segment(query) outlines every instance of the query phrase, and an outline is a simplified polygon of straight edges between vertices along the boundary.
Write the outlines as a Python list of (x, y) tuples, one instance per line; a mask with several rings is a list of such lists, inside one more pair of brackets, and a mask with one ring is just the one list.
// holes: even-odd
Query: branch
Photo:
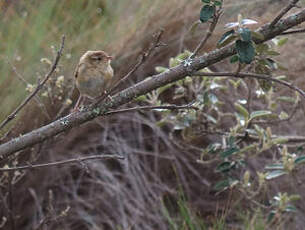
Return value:
[(109, 115), (119, 113), (135, 111), (140, 110), (152, 110), (157, 109), (172, 110), (187, 109), (191, 109), (198, 110), (198, 108), (191, 105), (194, 103), (189, 103), (191, 104), (183, 105), (174, 105), (156, 106), (143, 106), (130, 108), (115, 110), (107, 112), (103, 115)]
[(34, 91), (15, 109), (0, 125), (0, 130), (8, 123), (15, 118), (18, 112), (35, 96), (47, 81), (53, 73), (55, 70), (62, 54), (63, 48), (64, 46), (65, 36), (62, 36), (62, 39), (60, 48), (57, 53), (57, 55), (50, 70), (45, 76), (45, 77), (42, 82), (38, 83), (38, 84)]
[(124, 157), (123, 156), (115, 155), (94, 155), (92, 156), (86, 157), (82, 157), (75, 159), (64, 160), (55, 162), (41, 164), (33, 165), (20, 166), (12, 168), (0, 168), (0, 172), (14, 171), (19, 170), (24, 170), (41, 168), (55, 166), (59, 166), (67, 164), (76, 163), (80, 163), (86, 161), (100, 159), (124, 159)]
[(253, 78), (258, 79), (275, 82), (279, 84), (283, 85), (297, 92), (305, 99), (305, 92), (301, 89), (288, 82), (274, 78), (269, 75), (258, 74), (252, 73), (239, 73), (225, 72), (207, 73), (201, 72), (197, 72), (192, 75), (197, 76), (205, 76), (210, 77), (208, 76), (215, 77), (223, 77), (242, 78)]
[(93, 105), (94, 106), (100, 103), (107, 97), (110, 95), (124, 82), (143, 64), (148, 58), (156, 47), (160, 46), (160, 41), (164, 30), (162, 29), (157, 33), (155, 41), (150, 45), (149, 49), (145, 52), (143, 52), (138, 63), (121, 79), (115, 83), (113, 87), (104, 95), (96, 101)]
[(304, 33), (305, 31), (305, 29), (296, 29), (294, 30), (290, 30), (282, 33), (281, 35), (287, 35), (299, 33)]
[[(25, 86), (29, 85), (30, 83), (26, 81), (24, 77), (18, 72), (16, 67), (12, 64), (8, 58), (7, 57), (7, 62), (11, 67), (13, 71), (16, 75), (19, 80), (23, 83), (25, 84)], [(43, 110), (42, 111), (46, 116), (50, 121), (51, 119), (51, 118), (49, 114), (48, 113), (46, 106), (41, 102), (40, 98), (36, 95), (35, 94), (34, 99), (39, 107)]]
[[(288, 142), (285, 142), (290, 144), (294, 143), (298, 143), (297, 144), (305, 142), (305, 136), (288, 136), (276, 135), (272, 135), (271, 138), (274, 139), (284, 139)], [(230, 136), (231, 134), (230, 132), (218, 131), (208, 131), (202, 130), (202, 132), (203, 134), (212, 135), (226, 136)], [(247, 139), (254, 141), (256, 141), (260, 140), (260, 137), (256, 135), (248, 134), (247, 137)], [(245, 138), (245, 134), (236, 134), (235, 137), (237, 138), (241, 138), (241, 139)]]
[(296, 6), (296, 5), (299, 0), (291, 0), (291, 2), (283, 9), (281, 11), (276, 17), (270, 24), (269, 26), (271, 27), (271, 28), (275, 26), (278, 21), (291, 9)]
[(215, 29), (219, 19), (222, 14), (222, 12), (220, 8), (213, 18), (213, 20), (208, 29), (206, 36), (203, 38), (195, 49), (193, 53), (190, 57), (190, 58), (194, 58), (206, 43), (213, 33)]
[[(111, 109), (115, 109), (122, 105), (132, 101), (135, 98), (167, 84), (180, 80), (206, 67), (221, 61), (226, 58), (236, 54), (235, 44), (230, 44), (230, 45), (195, 58), (187, 65), (183, 63), (164, 72), (150, 77), (132, 86), (117, 93), (110, 98), (106, 98), (106, 101), (96, 107), (91, 106), (85, 110), (70, 114), (49, 124), (0, 145), (0, 160), (6, 159), (7, 157), (16, 152), (41, 142), (58, 134), (78, 126), (99, 116), (103, 115)], [(280, 27), (275, 27), (271, 28), (268, 23), (256, 31), (260, 33), (264, 36), (264, 40), (254, 39), (254, 42), (258, 44), (271, 39), (279, 35), (285, 31), (305, 21), (305, 8), (297, 13), (284, 19), (283, 20)]]

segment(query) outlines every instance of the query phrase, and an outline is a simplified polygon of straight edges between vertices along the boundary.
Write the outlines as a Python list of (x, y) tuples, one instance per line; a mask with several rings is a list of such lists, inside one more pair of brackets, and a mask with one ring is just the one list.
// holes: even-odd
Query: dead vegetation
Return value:
[[(20, 174), (2, 174), (2, 180), (6, 183), (12, 180), (10, 194), (5, 194), (5, 186), (1, 192), (2, 204), (9, 205), (13, 210), (4, 205), (0, 216), (14, 215), (14, 223), (7, 222), (5, 226), (15, 225), (15, 229), (169, 229), (169, 224), (164, 213), (165, 204), (171, 215), (178, 218), (179, 208), (177, 204), (182, 190), (192, 210), (205, 220), (206, 224), (211, 224), (225, 213), (227, 225), (227, 229), (239, 229), (236, 210), (249, 208), (248, 200), (241, 200), (238, 191), (226, 192), (216, 195), (212, 185), (220, 178), (213, 170), (216, 164), (202, 165), (196, 162), (203, 148), (216, 140), (222, 141), (218, 135), (196, 135), (184, 140), (181, 133), (171, 131), (171, 124), (161, 127), (157, 125), (160, 116), (158, 112), (134, 112), (100, 118), (59, 135), (32, 148), (21, 152), (17, 162), (48, 162), (97, 154), (118, 154), (124, 156), (125, 160), (94, 161), (61, 167), (24, 171)], [(169, 58), (174, 56), (186, 49), (193, 50), (203, 34), (199, 31), (193, 36), (189, 35), (188, 28), (198, 15), (192, 12), (199, 4), (190, 4), (185, 7), (185, 2), (176, 5), (169, 2), (157, 13), (151, 12), (146, 16), (150, 19), (128, 35), (117, 38), (117, 46), (107, 47), (114, 52), (116, 59), (114, 66), (118, 77), (129, 71), (142, 51), (150, 44), (152, 35), (160, 27), (164, 28), (163, 42), (168, 45), (156, 49), (151, 57), (133, 76), (128, 85), (154, 74), (156, 66), (167, 66)], [(33, 129), (51, 121), (40, 115), (40, 110), (33, 102), (18, 120), (8, 138)], [(281, 180), (270, 184), (259, 200), (265, 201), (272, 197), (276, 191), (302, 190), (303, 184), (300, 176), (297, 181)], [(301, 118), (303, 114), (299, 112), (292, 121), (272, 126), (276, 131), (293, 134), (301, 134), (303, 129)], [(274, 154), (270, 151), (256, 159), (249, 159), (250, 168), (253, 173), (261, 169), (262, 162), (270, 161)], [(291, 225), (295, 229), (301, 229), (303, 213), (300, 212)], [(235, 99), (245, 92), (235, 92), (230, 99), (226, 108), (230, 110)], [(53, 120), (59, 107), (56, 103), (47, 108)], [(253, 12), (267, 22), (271, 16), (269, 12)], [(224, 62), (213, 67), (218, 70), (229, 70), (228, 64)], [(172, 101), (172, 92), (166, 92), (162, 97), (164, 101)], [(304, 69), (300, 63), (294, 70), (296, 76)], [(206, 46), (204, 52), (214, 48), (215, 42), (213, 41)], [(296, 204), (300, 210), (304, 210), (304, 200)], [(214, 36), (220, 36), (222, 29), (220, 25)], [(229, 20), (233, 18), (233, 14), (223, 16)], [(297, 77), (296, 82), (301, 88), (300, 81)], [(223, 126), (227, 126), (229, 122), (223, 122)], [(117, 27), (125, 25), (118, 22)], [(228, 96), (219, 94), (223, 99)], [(288, 58), (295, 63), (292, 56)], [(303, 174), (301, 169), (297, 175)], [(291, 47), (298, 44), (297, 40)]]

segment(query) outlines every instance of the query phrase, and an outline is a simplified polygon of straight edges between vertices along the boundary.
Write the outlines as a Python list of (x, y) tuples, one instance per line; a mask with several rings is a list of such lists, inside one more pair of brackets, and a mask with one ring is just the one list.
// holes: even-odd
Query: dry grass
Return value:
[[(213, 171), (213, 165), (205, 167), (194, 163), (200, 153), (202, 146), (206, 146), (211, 140), (207, 137), (201, 138), (199, 143), (185, 143), (175, 136), (169, 137), (170, 127), (159, 128), (156, 124), (158, 113), (128, 114), (99, 119), (72, 130), (28, 151), (41, 162), (70, 158), (92, 154), (120, 154), (126, 157), (126, 161), (95, 161), (88, 164), (29, 171), (14, 185), (13, 194), (14, 213), (16, 217), (17, 229), (31, 229), (45, 218), (52, 217), (47, 229), (95, 229), (169, 229), (169, 224), (163, 213), (162, 199), (166, 202), (173, 216), (178, 215), (176, 203), (179, 187), (182, 187), (186, 197), (194, 210), (199, 212), (207, 221), (222, 213), (226, 208), (228, 194), (214, 195), (211, 187), (217, 178)], [(199, 1), (180, 0), (156, 1), (131, 0), (127, 1), (83, 1), (79, 0), (67, 1), (57, 1), (49, 0), (44, 2), (18, 3), (8, 8), (5, 15), (7, 36), (0, 35), (1, 40), (9, 40), (14, 41), (1, 50), (4, 58), (8, 57), (24, 75), (27, 80), (35, 82), (36, 71), (43, 73), (42, 66), (39, 62), (40, 58), (51, 56), (52, 52), (50, 45), (56, 43), (64, 32), (67, 36), (66, 54), (71, 54), (71, 58), (64, 56), (61, 63), (61, 74), (70, 77), (77, 59), (85, 50), (102, 48), (115, 55), (114, 65), (118, 78), (136, 62), (136, 57), (151, 41), (152, 34), (161, 27), (165, 28), (164, 41), (168, 46), (156, 51), (149, 61), (132, 77), (135, 81), (146, 77), (153, 73), (156, 65), (166, 66), (169, 58), (184, 49), (193, 49), (204, 32), (205, 25), (192, 37), (187, 33), (192, 21), (197, 20)], [(7, 65), (3, 62), (0, 67), (3, 77), (0, 82), (0, 94), (5, 108), (0, 112), (0, 117), (4, 116), (25, 96), (24, 87), (12, 75)], [(264, 5), (267, 1), (233, 1), (229, 1), (223, 19), (234, 20), (241, 7), (248, 6), (244, 12), (251, 11), (251, 17), (258, 18), (260, 22), (270, 19), (271, 14), (261, 18), (258, 4)], [(32, 129), (50, 120), (38, 116), (40, 109), (32, 104), (19, 120), (20, 127), (16, 128), (16, 133)], [(70, 206), (69, 215), (53, 220), (60, 212)], [(52, 115), (56, 114), (57, 105), (48, 107)], [(206, 50), (212, 49), (216, 39), (207, 45)], [(28, 12), (26, 19), (22, 19), (22, 12)], [(221, 25), (215, 34), (219, 35), (222, 31)], [(254, 169), (260, 163), (252, 161)], [(7, 216), (6, 209), (2, 209), (1, 214)], [(17, 56), (21, 56), (21, 61), (16, 61)], [(24, 159), (29, 159), (24, 152)], [(99, 8), (103, 9), (99, 15)]]

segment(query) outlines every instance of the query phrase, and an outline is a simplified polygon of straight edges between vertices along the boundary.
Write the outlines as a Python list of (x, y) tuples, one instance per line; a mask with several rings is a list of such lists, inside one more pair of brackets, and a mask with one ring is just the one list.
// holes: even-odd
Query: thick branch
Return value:
[[(114, 109), (133, 100), (135, 98), (167, 84), (184, 78), (185, 77), (191, 75), (199, 70), (216, 63), (236, 53), (234, 43), (225, 47), (218, 49), (199, 57), (195, 58), (187, 65), (183, 63), (162, 73), (148, 78), (112, 96), (112, 98), (107, 98), (107, 100), (97, 108), (93, 108), (70, 114), (65, 117), (55, 121), (49, 124), (24, 135), (16, 138), (4, 144), (0, 145), (0, 159), (6, 158), (13, 153), (38, 143), (81, 124), (93, 119), (106, 113), (111, 109)], [(287, 30), (305, 21), (305, 9), (286, 18), (281, 21), (281, 26), (271, 28), (268, 23), (257, 31), (264, 36), (264, 40), (255, 40), (256, 43), (261, 43), (273, 38)]]

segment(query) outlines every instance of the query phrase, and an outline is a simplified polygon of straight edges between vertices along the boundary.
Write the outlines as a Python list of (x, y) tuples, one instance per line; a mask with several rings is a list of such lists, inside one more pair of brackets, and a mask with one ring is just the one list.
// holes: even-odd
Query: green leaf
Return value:
[(280, 170), (276, 170), (272, 171), (266, 175), (266, 179), (269, 180), (279, 177), (288, 173), (284, 172), (286, 171)]
[(273, 50), (269, 50), (265, 53), (268, 55), (273, 56), (279, 56), (280, 54), (280, 53)]
[(251, 33), (252, 37), (253, 37), (259, 40), (264, 40), (264, 36), (260, 33), (259, 32), (251, 31)]
[(287, 96), (279, 96), (281, 97), (277, 97), (276, 100), (285, 102), (294, 103), (296, 102), (296, 98), (291, 97)]
[(288, 139), (284, 137), (279, 137), (274, 139), (273, 138), (272, 143), (275, 145), (280, 144), (284, 144), (288, 142)]
[(235, 137), (234, 136), (230, 136), (228, 139), (228, 145), (233, 148), (235, 145)]
[(267, 44), (263, 43), (262, 44), (256, 45), (256, 50), (258, 54), (263, 54), (268, 51), (269, 47)]
[(246, 42), (241, 40), (237, 40), (235, 45), (237, 53), (239, 57), (240, 62), (243, 63), (250, 64), (254, 58), (255, 54), (255, 50), (253, 46), (252, 42)]
[(208, 5), (204, 5), (201, 10), (200, 15), (200, 21), (202, 22), (206, 22), (211, 18), (212, 18), (215, 12), (215, 6)]
[(233, 29), (231, 30), (230, 30), (224, 33), (220, 39), (217, 44), (218, 49), (219, 48), (223, 47), (231, 42), (236, 38), (234, 29)]
[(165, 85), (157, 89), (157, 92), (159, 95), (165, 91), (173, 86), (174, 85), (170, 83), (170, 84)]
[(217, 120), (213, 117), (209, 115), (206, 114), (205, 117), (206, 115), (207, 120), (213, 122), (211, 123), (217, 124)]
[(190, 32), (192, 36), (194, 35), (198, 27), (201, 23), (201, 21), (197, 20), (199, 21), (196, 21), (191, 25)]
[(269, 165), (264, 168), (267, 170), (283, 170), (284, 169), (284, 165), (282, 164), (271, 164), (273, 165)]
[(305, 156), (299, 156), (301, 157), (297, 157), (294, 162), (296, 163), (294, 164), (300, 164), (305, 163)]
[(287, 205), (285, 208), (285, 211), (288, 212), (297, 212), (297, 210), (295, 206), (291, 205)]
[(210, 0), (200, 0), (204, 3), (210, 3)]
[(229, 171), (233, 168), (235, 167), (235, 162), (227, 161), (225, 161), (221, 163), (216, 167), (216, 172), (220, 172), (224, 173)]
[(239, 59), (238, 55), (235, 55), (230, 58), (230, 63), (234, 63), (238, 61)]
[(269, 214), (267, 218), (267, 221), (270, 222), (272, 221), (276, 213), (275, 209), (274, 211), (273, 209)]
[(248, 120), (249, 118), (249, 113), (246, 108), (245, 108), (241, 105), (238, 103), (233, 104), (235, 105), (235, 107), (240, 114), (246, 119), (244, 120)]
[(282, 111), (281, 112), (278, 117), (282, 120), (289, 118), (289, 116), (286, 112)]
[(227, 189), (230, 185), (229, 179), (225, 179), (225, 180), (220, 181), (216, 183), (213, 187), (214, 190), (219, 191)]
[(221, 153), (220, 152), (221, 157), (225, 158), (228, 157), (233, 154), (239, 151), (239, 148), (233, 147), (229, 149)]
[(246, 42), (250, 42), (252, 40), (251, 31), (247, 28), (242, 28), (238, 30), (239, 34), (240, 34), (243, 41)]
[(135, 99), (135, 100), (139, 102), (146, 101), (147, 99), (146, 95), (142, 95), (138, 97)]
[(271, 111), (259, 110), (261, 111), (256, 111), (252, 112), (250, 116), (250, 120), (258, 117), (266, 116), (272, 114), (272, 113)]
[(284, 71), (289, 71), (287, 70), (289, 69), (284, 66), (280, 64), (278, 64), (278, 69)]
[(283, 46), (288, 40), (288, 38), (283, 38), (281, 39), (277, 42), (278, 47), (279, 46)]
[(215, 1), (214, 4), (216, 6), (221, 6), (222, 4), (222, 2), (220, 1)]
[(161, 66), (156, 66), (158, 67), (155, 67), (156, 72), (160, 73), (164, 72), (168, 70), (169, 69)]

